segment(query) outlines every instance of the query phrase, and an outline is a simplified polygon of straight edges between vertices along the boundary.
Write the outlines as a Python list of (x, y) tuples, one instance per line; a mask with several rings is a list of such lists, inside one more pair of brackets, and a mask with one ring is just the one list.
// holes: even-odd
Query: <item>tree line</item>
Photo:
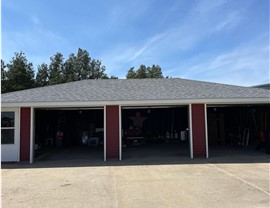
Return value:
[[(50, 58), (50, 64), (43, 63), (37, 66), (37, 73), (35, 74), (34, 68), (32, 63), (28, 61), (24, 52), (15, 53), (15, 55), (9, 63), (5, 64), (3, 60), (1, 60), (1, 93), (9, 92), (39, 87), (82, 80), (91, 79), (119, 79), (115, 76), (109, 76), (105, 73), (106, 67), (102, 64), (101, 60), (91, 58), (87, 51), (79, 48), (77, 54), (71, 53), (65, 62), (62, 53), (57, 53)], [(152, 65), (152, 67), (146, 67), (145, 65), (141, 65), (136, 71), (133, 67), (129, 69), (126, 75), (126, 79), (151, 78), (163, 78), (162, 71), (158, 65)]]

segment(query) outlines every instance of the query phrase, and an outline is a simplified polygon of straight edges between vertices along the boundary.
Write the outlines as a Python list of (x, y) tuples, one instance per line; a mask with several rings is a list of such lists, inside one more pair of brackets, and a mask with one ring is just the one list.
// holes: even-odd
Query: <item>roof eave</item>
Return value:
[(167, 100), (140, 100), (118, 101), (100, 101), (78, 102), (41, 102), (9, 103), (1, 103), (3, 108), (4, 107), (33, 107), (37, 108), (54, 107), (100, 107), (110, 105), (133, 106), (141, 106), (164, 105), (184, 105), (200, 103), (211, 104), (268, 104), (270, 103), (270, 99), (268, 98), (216, 98), (214, 99), (189, 99)]

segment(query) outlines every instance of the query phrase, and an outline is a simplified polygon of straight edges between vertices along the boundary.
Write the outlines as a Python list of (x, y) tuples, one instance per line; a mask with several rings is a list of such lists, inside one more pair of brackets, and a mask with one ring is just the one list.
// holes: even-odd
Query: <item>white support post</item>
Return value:
[(122, 158), (122, 117), (121, 108), (122, 108), (120, 104), (119, 106), (119, 159), (121, 162)]
[(33, 113), (34, 115), (34, 111), (33, 107), (31, 107), (30, 116), (30, 164), (34, 163), (33, 162), (34, 154), (34, 117)]
[(207, 106), (208, 105), (204, 104), (204, 108), (205, 120), (205, 132), (206, 146), (206, 158), (209, 158), (208, 142), (208, 130), (207, 115)]
[(192, 126), (192, 106), (193, 105), (189, 104), (189, 135), (190, 151), (190, 158), (193, 159), (193, 141)]
[(104, 113), (103, 112), (104, 116), (104, 138), (103, 142), (104, 148), (104, 161), (106, 161), (106, 106), (104, 106), (104, 111), (103, 109)]
[(17, 122), (16, 121), (17, 126), (15, 130), (16, 131), (18, 132), (14, 135), (18, 136), (18, 148), (17, 146), (18, 150), (18, 154), (17, 161), (20, 162), (20, 150), (21, 138), (20, 134), (21, 124), (21, 108), (18, 108), (18, 114), (17, 112), (18, 117)]

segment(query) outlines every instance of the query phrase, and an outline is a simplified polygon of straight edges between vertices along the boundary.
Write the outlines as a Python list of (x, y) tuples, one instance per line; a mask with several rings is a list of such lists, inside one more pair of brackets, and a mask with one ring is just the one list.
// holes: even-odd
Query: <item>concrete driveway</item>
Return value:
[(269, 158), (266, 154), (260, 157), (244, 158), (198, 159), (191, 160), (187, 158), (168, 160), (156, 157), (152, 160), (144, 161), (122, 161), (92, 162), (78, 160), (70, 161), (48, 161), (38, 162), (31, 165), (27, 164), (2, 164), (2, 207), (18, 207), (22, 208), (37, 207), (66, 207), (130, 208), (144, 207), (148, 208), (171, 207), (208, 207), (231, 208), (236, 207), (255, 208), (268, 208), (270, 204), (269, 175)]

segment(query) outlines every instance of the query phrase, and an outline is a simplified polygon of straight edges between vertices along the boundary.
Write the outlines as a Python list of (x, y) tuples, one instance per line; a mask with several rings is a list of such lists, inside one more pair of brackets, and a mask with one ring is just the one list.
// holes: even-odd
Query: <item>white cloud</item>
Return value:
[[(243, 4), (241, 9), (233, 7), (229, 0), (201, 0), (190, 3), (178, 0), (166, 11), (160, 15), (160, 22), (153, 22), (157, 25), (147, 25), (152, 20), (146, 19), (147, 24), (137, 25), (154, 12), (153, 1), (141, 2), (133, 1), (131, 5), (128, 3), (111, 5), (107, 13), (102, 16), (104, 22), (95, 21), (95, 27), (87, 27), (78, 32), (81, 37), (85, 37), (86, 41), (72, 40), (68, 33), (61, 35), (45, 28), (45, 18), (42, 22), (37, 15), (32, 14), (27, 16), (31, 23), (30, 29), (26, 32), (21, 31), (7, 32), (2, 33), (4, 59), (12, 57), (15, 51), (25, 51), (29, 60), (41, 64), (42, 56), (48, 59), (57, 51), (68, 53), (74, 43), (83, 43), (82, 48), (89, 46), (94, 52), (96, 57), (100, 58), (107, 68), (106, 73), (123, 78), (128, 69), (133, 66), (137, 67), (141, 64), (149, 65), (158, 63), (163, 69), (164, 75), (184, 77), (191, 79), (201, 79), (209, 81), (221, 82), (244, 85), (250, 85), (264, 82), (269, 74), (267, 64), (269, 64), (269, 49), (264, 45), (265, 41), (250, 42), (244, 45), (238, 45), (241, 43), (235, 43), (234, 48), (225, 47), (226, 51), (222, 51), (222, 43), (216, 44), (217, 48), (205, 45), (212, 41), (209, 45), (214, 44), (218, 41), (222, 42), (224, 37), (228, 41), (235, 41), (240, 35), (232, 33), (245, 19), (247, 3)], [(145, 30), (137, 36), (136, 30), (144, 30)], [(229, 35), (236, 37), (231, 39)], [(243, 35), (246, 40), (248, 36)]]
[(215, 10), (223, 5), (229, 1), (227, 0), (201, 0), (196, 6), (194, 10), (195, 12), (204, 13), (208, 13), (214, 10)]
[[(197, 41), (201, 39), (201, 36), (189, 35), (184, 35), (187, 33), (192, 32), (197, 29), (190, 26), (184, 26), (180, 28), (173, 28), (153, 36), (144, 41), (138, 42), (140, 43), (124, 44), (122, 45), (107, 51), (106, 53), (101, 55), (101, 58), (104, 62), (109, 72), (119, 69), (128, 63), (131, 66), (143, 64), (149, 64), (144, 62), (148, 60), (151, 65), (154, 62), (158, 63), (158, 59), (162, 58), (165, 54), (170, 54), (176, 51), (183, 51), (187, 50), (195, 45)], [(196, 32), (194, 31), (194, 35)]]
[[(29, 61), (33, 63), (35, 67), (40, 64), (47, 60), (52, 55), (57, 52), (52, 46), (57, 45), (59, 52), (66, 51), (69, 46), (68, 41), (63, 37), (49, 31), (45, 31), (41, 29), (37, 29), (35, 30), (30, 30), (26, 32), (2, 32), (2, 46), (3, 50), (2, 53), (2, 57), (5, 62), (9, 62), (14, 55), (15, 52), (19, 52), (21, 51), (25, 52), (27, 57)], [(43, 58), (46, 57), (46, 60)]]
[(133, 51), (134, 55), (128, 59), (128, 61), (132, 61), (136, 59), (148, 49), (152, 47), (160, 41), (162, 41), (162, 40), (166, 34), (160, 33), (162, 34), (158, 34), (148, 40), (144, 42), (142, 47), (138, 49), (133, 49), (136, 51)]
[[(269, 82), (269, 48), (258, 41), (254, 41), (248, 43), (244, 45), (239, 46), (232, 50), (214, 55), (203, 56), (203, 55), (196, 57), (188, 62), (188, 63), (177, 66), (170, 72), (176, 74), (180, 77), (191, 79), (198, 79), (208, 81), (217, 82), (240, 85), (246, 86), (250, 86), (255, 85), (259, 83), (265, 83)], [(180, 69), (182, 71), (177, 71)]]
[(215, 29), (216, 31), (220, 31), (226, 29), (231, 29), (238, 25), (239, 21), (240, 23), (241, 17), (240, 12), (238, 12), (234, 11), (234, 12), (229, 13), (223, 20), (216, 25)]
[(143, 42), (138, 44), (132, 43), (134, 44), (119, 45), (111, 50), (106, 52), (106, 53), (101, 55), (101, 59), (103, 62), (106, 67), (107, 65), (107, 71), (109, 74), (112, 73), (123, 77), (123, 73), (125, 73), (128, 69), (127, 67), (124, 72), (119, 74), (118, 74), (120, 69), (124, 66), (132, 67), (132, 66), (141, 64), (143, 63), (143, 59), (147, 59), (147, 57), (143, 56), (145, 52), (151, 48), (155, 44), (163, 38), (164, 34), (159, 34)]
[(123, 30), (123, 25), (124, 27), (126, 26), (133, 23), (139, 18), (145, 15), (150, 7), (152, 6), (151, 1), (143, 1), (143, 3), (140, 1), (124, 1), (120, 3), (122, 4), (113, 3), (110, 8), (110, 12), (106, 14), (105, 13), (106, 19), (106, 25), (105, 30), (111, 32), (115, 30)]
[(137, 59), (148, 47), (146, 46), (144, 46), (136, 52), (135, 53), (130, 59), (129, 57), (129, 61)]
[[(222, 18), (221, 17), (217, 18), (216, 14), (219, 13), (226, 1), (219, 0), (217, 1), (201, 1), (192, 8), (188, 14), (180, 20), (178, 24), (172, 24), (172, 27), (158, 33), (141, 41), (127, 44), (123, 44), (116, 48), (108, 49), (106, 53), (101, 55), (102, 59), (103, 60), (108, 63), (108, 69), (118, 66), (120, 68), (128, 62), (138, 65), (138, 62), (142, 62), (144, 60), (153, 61), (157, 63), (163, 58), (175, 53), (181, 54), (195, 47), (206, 37), (210, 34), (212, 35), (215, 33), (237, 26), (240, 22), (241, 18), (241, 14), (236, 11), (232, 11)], [(107, 58), (110, 59), (108, 62)]]
[(32, 15), (31, 20), (34, 25), (40, 25), (41, 24), (40, 20), (37, 16), (33, 16)]

